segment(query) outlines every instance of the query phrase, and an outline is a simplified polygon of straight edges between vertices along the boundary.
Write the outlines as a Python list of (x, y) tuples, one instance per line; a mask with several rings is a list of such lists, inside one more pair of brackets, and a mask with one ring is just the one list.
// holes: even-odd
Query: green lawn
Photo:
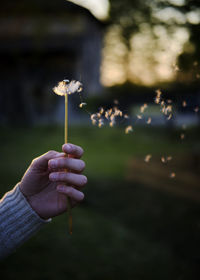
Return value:
[[(1, 279), (34, 279), (49, 280), (60, 279), (86, 280), (95, 279), (99, 280), (144, 279), (176, 279), (192, 280), (199, 279), (200, 275), (199, 267), (200, 257), (199, 251), (200, 245), (200, 206), (197, 201), (170, 193), (154, 189), (142, 181), (126, 181), (128, 162), (133, 159), (142, 160), (146, 154), (152, 154), (154, 158), (163, 155), (171, 155), (176, 158), (187, 158), (198, 152), (199, 144), (199, 132), (194, 129), (188, 130), (186, 139), (181, 143), (179, 136), (181, 131), (169, 131), (159, 128), (135, 128), (133, 133), (125, 136), (123, 128), (106, 128), (100, 129), (93, 127), (70, 127), (70, 141), (83, 147), (85, 151), (84, 159), (87, 166), (85, 172), (88, 177), (88, 185), (85, 189), (86, 198), (84, 202), (73, 211), (73, 235), (69, 236), (67, 232), (67, 215), (57, 217), (40, 232), (8, 258), (0, 264)], [(63, 129), (59, 127), (40, 127), (30, 129), (26, 128), (2, 128), (0, 141), (1, 147), (1, 160), (0, 164), (1, 176), (0, 190), (1, 195), (17, 183), (33, 158), (51, 149), (60, 150), (63, 140)], [(179, 172), (177, 176), (181, 176), (184, 171), (179, 166), (175, 166)], [(187, 167), (192, 176), (195, 171), (191, 165)], [(141, 171), (143, 177), (148, 176), (145, 168)]]

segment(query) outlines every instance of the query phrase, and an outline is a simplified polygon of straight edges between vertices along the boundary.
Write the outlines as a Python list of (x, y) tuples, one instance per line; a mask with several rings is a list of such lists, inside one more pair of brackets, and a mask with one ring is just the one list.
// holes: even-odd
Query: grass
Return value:
[[(187, 157), (197, 152), (198, 148), (199, 135), (197, 130), (191, 129), (187, 134), (186, 140), (181, 144), (179, 137), (180, 131), (167, 131), (161, 128), (151, 128), (145, 129), (136, 127), (132, 135), (124, 135), (122, 128), (106, 129), (108, 128), (99, 129), (92, 127), (70, 127), (70, 141), (83, 146), (85, 152), (84, 159), (87, 165), (86, 172), (89, 182), (85, 190), (86, 198), (82, 204), (73, 210), (74, 224), (74, 231), (71, 237), (67, 234), (67, 215), (56, 218), (15, 253), (0, 264), (1, 277), (6, 280), (15, 279), (39, 279), (43, 280), (64, 279), (82, 280), (95, 279), (99, 280), (138, 279), (177, 279), (192, 280), (199, 279), (200, 274), (199, 269), (200, 222), (199, 217), (200, 208), (199, 204), (191, 199), (158, 190), (148, 186), (143, 180), (131, 181), (126, 180), (127, 172), (135, 172), (127, 169), (128, 162), (133, 159), (142, 160), (147, 153), (151, 153), (155, 157), (165, 154), (170, 154), (178, 158)], [(63, 130), (59, 127), (39, 127), (34, 129), (24, 128), (2, 128), (0, 169), (1, 173), (1, 194), (8, 190), (18, 182), (32, 159), (50, 149), (60, 150), (63, 139)], [(195, 171), (191, 165), (187, 173), (192, 175)], [(140, 171), (143, 177), (147, 176), (146, 169)], [(179, 175), (185, 172), (180, 168)]]

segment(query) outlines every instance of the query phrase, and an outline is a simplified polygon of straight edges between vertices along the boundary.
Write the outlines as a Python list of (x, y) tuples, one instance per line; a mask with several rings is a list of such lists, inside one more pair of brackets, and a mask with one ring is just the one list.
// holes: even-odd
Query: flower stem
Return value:
[[(65, 97), (65, 143), (68, 143), (68, 95), (66, 92)], [(68, 219), (69, 229), (69, 233), (72, 234), (72, 219), (71, 206), (70, 199), (67, 195), (67, 203)]]

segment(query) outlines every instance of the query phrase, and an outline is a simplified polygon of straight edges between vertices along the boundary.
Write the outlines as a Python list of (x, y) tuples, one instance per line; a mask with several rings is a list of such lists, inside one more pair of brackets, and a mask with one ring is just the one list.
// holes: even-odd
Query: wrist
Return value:
[(39, 217), (40, 218), (43, 220), (48, 220), (51, 218), (44, 215), (40, 211), (35, 198), (34, 195), (30, 196), (24, 193), (21, 187), (20, 186), (20, 190), (23, 195), (31, 208)]

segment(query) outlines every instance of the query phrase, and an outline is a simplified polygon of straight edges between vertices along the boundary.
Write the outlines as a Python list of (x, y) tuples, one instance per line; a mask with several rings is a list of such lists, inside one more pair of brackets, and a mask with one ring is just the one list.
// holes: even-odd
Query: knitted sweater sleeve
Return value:
[(41, 228), (44, 224), (48, 222), (40, 218), (34, 210), (33, 210), (20, 190), (19, 185), (17, 185), (14, 189), (4, 195), (4, 196), (0, 201), (0, 260), (11, 254), (16, 248), (22, 244)]

